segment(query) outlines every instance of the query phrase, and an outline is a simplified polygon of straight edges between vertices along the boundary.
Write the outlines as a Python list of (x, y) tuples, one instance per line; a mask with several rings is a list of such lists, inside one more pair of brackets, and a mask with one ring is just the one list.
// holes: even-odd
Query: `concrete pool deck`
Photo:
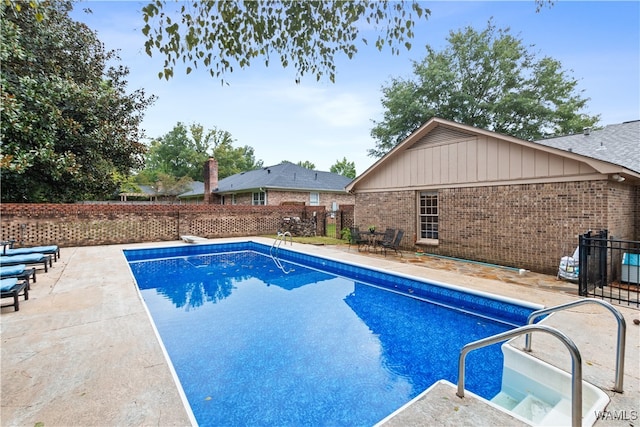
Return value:
[[(122, 249), (167, 246), (188, 245), (181, 241), (158, 243), (62, 248), (61, 259), (46, 273), (39, 270), (28, 301), (20, 300), (20, 311), (3, 307), (0, 319), (1, 353), (1, 404), (0, 425), (5, 426), (111, 426), (147, 425), (172, 426), (191, 425), (193, 421), (185, 408), (182, 398), (122, 253)], [(627, 323), (624, 394), (608, 391), (613, 387), (615, 374), (616, 320), (606, 309), (595, 305), (584, 305), (549, 316), (544, 322), (565, 332), (576, 344), (582, 355), (583, 379), (605, 390), (612, 399), (607, 409), (607, 419), (598, 421), (596, 426), (626, 426), (639, 424), (640, 406), (640, 327), (632, 322), (640, 317), (639, 310), (617, 305)], [(547, 306), (553, 306), (578, 299), (576, 285), (558, 281), (553, 277), (528, 273), (522, 276), (491, 267), (427, 261), (406, 253), (404, 258), (361, 253), (341, 247), (294, 244), (296, 250), (452, 284)], [(455, 396), (455, 390), (437, 386), (431, 397), (420, 401), (387, 422), (388, 425), (517, 425), (518, 421), (481, 404), (470, 398), (460, 399)], [(544, 334), (534, 334), (532, 355), (571, 372), (571, 358), (562, 343)], [(248, 240), (244, 239), (214, 239), (211, 243)], [(273, 239), (251, 238), (270, 245)]]

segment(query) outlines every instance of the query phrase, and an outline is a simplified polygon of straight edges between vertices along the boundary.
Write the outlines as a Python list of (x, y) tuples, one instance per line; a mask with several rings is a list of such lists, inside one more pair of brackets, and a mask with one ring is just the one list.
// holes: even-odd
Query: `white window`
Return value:
[(437, 192), (421, 192), (419, 200), (419, 222), (420, 238), (423, 239), (438, 240), (438, 197)]
[(319, 193), (315, 192), (311, 192), (310, 195), (310, 206), (319, 206), (320, 202), (320, 200)]
[(252, 205), (265, 205), (266, 203), (266, 193), (264, 192), (254, 192), (253, 195), (252, 201)]
[(231, 197), (231, 203), (232, 205), (236, 205), (237, 204), (236, 195), (237, 194), (232, 194)]

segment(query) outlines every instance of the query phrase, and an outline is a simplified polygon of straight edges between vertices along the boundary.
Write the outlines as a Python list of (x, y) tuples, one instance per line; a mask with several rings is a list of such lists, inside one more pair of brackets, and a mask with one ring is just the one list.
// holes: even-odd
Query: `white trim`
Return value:
[(411, 186), (374, 188), (355, 190), (355, 194), (373, 193), (399, 191), (424, 191), (457, 188), (469, 188), (490, 187), (535, 184), (543, 184), (567, 182), (600, 181), (605, 181), (609, 180), (608, 175), (596, 174), (589, 174), (591, 175), (567, 176), (543, 178), (526, 179), (510, 180), (492, 181), (446, 184), (420, 185)]
[(419, 239), (416, 241), (416, 245), (432, 246), (436, 246), (439, 245), (439, 240), (437, 239)]

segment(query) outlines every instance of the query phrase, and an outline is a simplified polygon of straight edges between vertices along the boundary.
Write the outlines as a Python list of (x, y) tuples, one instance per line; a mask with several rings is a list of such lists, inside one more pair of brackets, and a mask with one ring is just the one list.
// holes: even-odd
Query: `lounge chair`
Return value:
[(48, 267), (52, 265), (52, 259), (50, 255), (46, 255), (41, 253), (37, 253), (33, 254), (20, 255), (8, 256), (0, 256), (0, 266), (14, 266), (22, 264), (29, 265), (42, 263), (44, 267), (45, 272), (48, 272)]
[(27, 269), (25, 264), (17, 264), (19, 265), (7, 266), (0, 266), (0, 279), (11, 278), (15, 278), (23, 280), (26, 280), (30, 290), (30, 280), (32, 279), (35, 284), (36, 280), (36, 268), (31, 268)]
[(57, 261), (60, 256), (60, 250), (59, 246), (55, 245), (15, 248), (13, 248), (14, 240), (10, 240), (8, 241), (2, 242), (3, 246), (3, 250), (2, 255), (10, 256), (17, 255), (23, 255), (35, 253), (39, 253), (47, 255), (51, 255), (54, 257), (54, 261)]
[(369, 242), (369, 240), (362, 237), (359, 230), (359, 227), (350, 227), (350, 228), (349, 251), (352, 244), (358, 245), (357, 246), (359, 252), (362, 245), (367, 245)]
[(20, 281), (16, 278), (8, 278), (0, 280), (0, 298), (13, 298), (13, 303), (9, 304), (1, 305), (0, 307), (8, 307), (13, 306), (15, 311), (19, 311), (19, 295), (24, 295), (25, 300), (28, 300), (28, 285), (26, 281)]
[(401, 257), (402, 255), (403, 254), (399, 251), (399, 247), (404, 234), (404, 230), (398, 230), (398, 231), (396, 235), (394, 240), (390, 243), (381, 242), (380, 246), (382, 246), (384, 253), (385, 257), (387, 253), (387, 250), (391, 250), (392, 249), (394, 250), (396, 254), (400, 254)]

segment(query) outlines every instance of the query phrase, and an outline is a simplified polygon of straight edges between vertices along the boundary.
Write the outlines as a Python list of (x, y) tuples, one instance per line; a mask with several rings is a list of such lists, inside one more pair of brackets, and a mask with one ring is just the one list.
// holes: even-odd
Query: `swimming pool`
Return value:
[[(279, 269), (269, 255), (269, 247), (255, 242), (200, 245), (124, 251), (132, 272), (196, 420), (201, 425), (372, 425), (410, 400), (439, 379), (457, 382), (457, 360), (460, 348), (467, 343), (524, 324), (529, 313), (537, 308), (412, 278), (283, 249), (278, 252), (288, 274)], [(467, 389), (490, 399), (501, 390), (502, 354), (498, 344), (472, 353), (467, 357)]]

